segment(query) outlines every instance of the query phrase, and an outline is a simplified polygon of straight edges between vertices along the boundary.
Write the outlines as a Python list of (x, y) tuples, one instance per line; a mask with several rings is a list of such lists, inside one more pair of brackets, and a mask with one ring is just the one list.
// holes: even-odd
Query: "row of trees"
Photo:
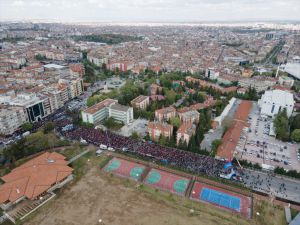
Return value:
[(256, 92), (255, 88), (250, 87), (246, 92), (245, 94), (236, 94), (236, 97), (240, 99), (255, 101), (257, 101), (259, 98), (257, 91)]
[(278, 139), (282, 140), (283, 141), (287, 141), (291, 140), (296, 142), (300, 142), (300, 114), (297, 115), (289, 119), (287, 115), (286, 109), (284, 109), (277, 114), (274, 120), (275, 131)]
[(281, 167), (276, 167), (274, 171), (274, 172), (278, 174), (287, 176), (300, 179), (300, 173), (295, 170), (291, 170), (287, 171), (283, 168)]
[(15, 143), (8, 147), (3, 150), (3, 154), (6, 163), (11, 163), (13, 164), (18, 160), (44, 150), (47, 149), (60, 146), (68, 145), (70, 143), (66, 140), (59, 140), (51, 130), (53, 130), (53, 126), (49, 123), (48, 125), (44, 127), (44, 129), (30, 135), (26, 137), (21, 139)]
[(72, 38), (76, 41), (80, 41), (97, 42), (109, 44), (118, 44), (124, 42), (141, 40), (143, 38), (133, 36), (118, 34), (93, 34), (89, 35), (75, 36)]

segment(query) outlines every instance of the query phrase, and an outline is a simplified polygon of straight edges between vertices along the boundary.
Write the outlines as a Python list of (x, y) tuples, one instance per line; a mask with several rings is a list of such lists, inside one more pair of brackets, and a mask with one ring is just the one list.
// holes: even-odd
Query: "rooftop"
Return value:
[(67, 177), (72, 174), (73, 169), (68, 166), (64, 156), (62, 154), (46, 152), (41, 155), (34, 158), (18, 167), (14, 169), (8, 174), (0, 178), (6, 183), (0, 186), (0, 204), (8, 201), (13, 202), (25, 196), (29, 199), (33, 199), (49, 189), (53, 185), (61, 181)]
[(183, 123), (179, 128), (177, 132), (178, 133), (184, 133), (190, 136), (191, 136), (195, 133), (196, 129), (196, 126), (192, 123)]
[(148, 96), (141, 95), (137, 97), (131, 101), (131, 104), (141, 103), (142, 102), (148, 98), (150, 97)]
[(114, 104), (113, 104), (110, 108), (115, 110), (127, 112), (130, 107), (118, 104), (118, 103)]
[(167, 131), (168, 131), (172, 130), (173, 126), (166, 123), (156, 122), (149, 122), (148, 124), (148, 128), (151, 129), (157, 129), (164, 132)]
[(155, 109), (155, 113), (162, 114), (170, 113), (175, 112), (176, 112), (176, 109), (174, 107), (170, 106), (169, 107), (163, 108), (156, 110)]
[(232, 159), (235, 150), (238, 142), (239, 141), (241, 132), (245, 126), (248, 126), (247, 122), (248, 118), (248, 116), (252, 107), (252, 102), (250, 101), (242, 101), (235, 113), (235, 116), (233, 121), (233, 125), (227, 130), (222, 139), (222, 144), (218, 147), (217, 152), (217, 156), (227, 159)]
[(117, 102), (117, 100), (110, 99), (106, 99), (90, 107), (83, 111), (84, 112), (88, 114), (94, 114), (100, 110), (112, 104), (118, 103)]

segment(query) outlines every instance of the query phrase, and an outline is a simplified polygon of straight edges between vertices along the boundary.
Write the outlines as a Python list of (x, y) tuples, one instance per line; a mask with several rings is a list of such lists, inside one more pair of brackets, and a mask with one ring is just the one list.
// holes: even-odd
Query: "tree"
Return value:
[(276, 116), (274, 120), (275, 131), (278, 139), (282, 140), (283, 141), (288, 141), (289, 137), (289, 121), (287, 115), (286, 109), (282, 110), (284, 111), (279, 112)]
[(199, 103), (203, 103), (205, 100), (205, 96), (200, 92), (196, 93), (194, 95), (194, 100)]
[(300, 129), (300, 114), (297, 114), (297, 115), (291, 118), (291, 130), (298, 129)]
[(86, 122), (81, 121), (80, 123), (80, 127), (81, 126), (88, 128), (94, 128), (94, 124)]
[(222, 140), (218, 139), (217, 139), (213, 141), (212, 144), (212, 150), (211, 148), (213, 156), (215, 156), (217, 152), (218, 147), (222, 144)]
[(115, 118), (111, 117), (107, 118), (103, 123), (105, 127), (106, 126), (109, 129), (119, 129), (124, 126), (124, 123), (122, 122), (117, 121)]
[(166, 90), (165, 94), (166, 98), (167, 105), (168, 104), (173, 104), (175, 102), (176, 98), (176, 92), (173, 90)]
[(87, 100), (87, 106), (90, 107), (108, 98), (106, 97), (108, 96), (102, 95), (96, 95), (89, 97)]
[(160, 135), (159, 140), (159, 144), (163, 146), (166, 146), (168, 142), (168, 141), (166, 137), (162, 135)]
[(35, 59), (41, 61), (41, 60), (45, 60), (46, 58), (46, 57), (40, 54), (37, 54), (35, 57)]
[(291, 139), (297, 142), (300, 142), (300, 129), (295, 129), (291, 134)]
[(56, 125), (52, 122), (47, 122), (44, 126), (43, 133), (44, 131), (44, 135), (45, 134), (49, 133), (54, 130), (55, 126)]
[(222, 125), (224, 132), (224, 134), (227, 130), (228, 129), (233, 126), (233, 118), (229, 116), (227, 116), (223, 119), (222, 124)]
[(131, 138), (135, 139), (139, 139), (139, 136), (137, 132), (135, 130), (133, 133), (132, 131)]
[(118, 102), (123, 105), (128, 105), (130, 102), (132, 100), (138, 96), (139, 95), (143, 93), (143, 89), (140, 87), (134, 84), (135, 83), (131, 80), (128, 80), (125, 85), (120, 88), (120, 93), (118, 98)]
[(33, 124), (29, 122), (25, 122), (24, 125), (23, 123), (21, 127), (23, 131), (28, 131), (32, 130), (33, 126)]
[(199, 145), (197, 145), (196, 140), (196, 139), (195, 135), (192, 135), (192, 136), (189, 143), (188, 150), (189, 151), (194, 152), (198, 152), (199, 148)]
[(181, 124), (181, 121), (179, 117), (172, 117), (174, 118), (170, 118), (170, 124), (177, 128), (179, 128)]

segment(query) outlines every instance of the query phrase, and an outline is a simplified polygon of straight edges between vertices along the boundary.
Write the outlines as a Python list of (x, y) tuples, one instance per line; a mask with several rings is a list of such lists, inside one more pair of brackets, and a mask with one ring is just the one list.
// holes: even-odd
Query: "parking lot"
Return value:
[(127, 137), (131, 136), (134, 131), (137, 132), (140, 137), (142, 137), (146, 136), (147, 132), (147, 127), (148, 121), (144, 119), (140, 119), (140, 118), (135, 120), (131, 123), (122, 127), (118, 133), (123, 136), (127, 136)]
[(293, 169), (300, 171), (300, 162), (297, 155), (298, 150), (300, 146), (299, 144), (289, 143), (278, 140), (273, 136), (270, 136), (270, 130), (272, 134), (272, 118), (261, 118), (257, 104), (254, 103), (251, 113), (250, 113), (248, 122), (250, 123), (249, 129), (244, 129), (242, 133), (236, 149), (238, 153), (237, 155), (239, 159), (247, 160), (254, 163), (265, 164), (275, 167), (279, 166), (289, 170)]

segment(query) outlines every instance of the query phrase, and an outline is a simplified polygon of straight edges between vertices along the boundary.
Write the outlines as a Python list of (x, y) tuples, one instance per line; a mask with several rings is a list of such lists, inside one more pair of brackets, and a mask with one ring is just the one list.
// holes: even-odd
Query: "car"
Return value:
[(107, 150), (107, 146), (102, 144), (100, 144), (100, 149), (105, 150)]
[(113, 151), (114, 153), (115, 149), (111, 147), (108, 147), (107, 150), (109, 151)]

